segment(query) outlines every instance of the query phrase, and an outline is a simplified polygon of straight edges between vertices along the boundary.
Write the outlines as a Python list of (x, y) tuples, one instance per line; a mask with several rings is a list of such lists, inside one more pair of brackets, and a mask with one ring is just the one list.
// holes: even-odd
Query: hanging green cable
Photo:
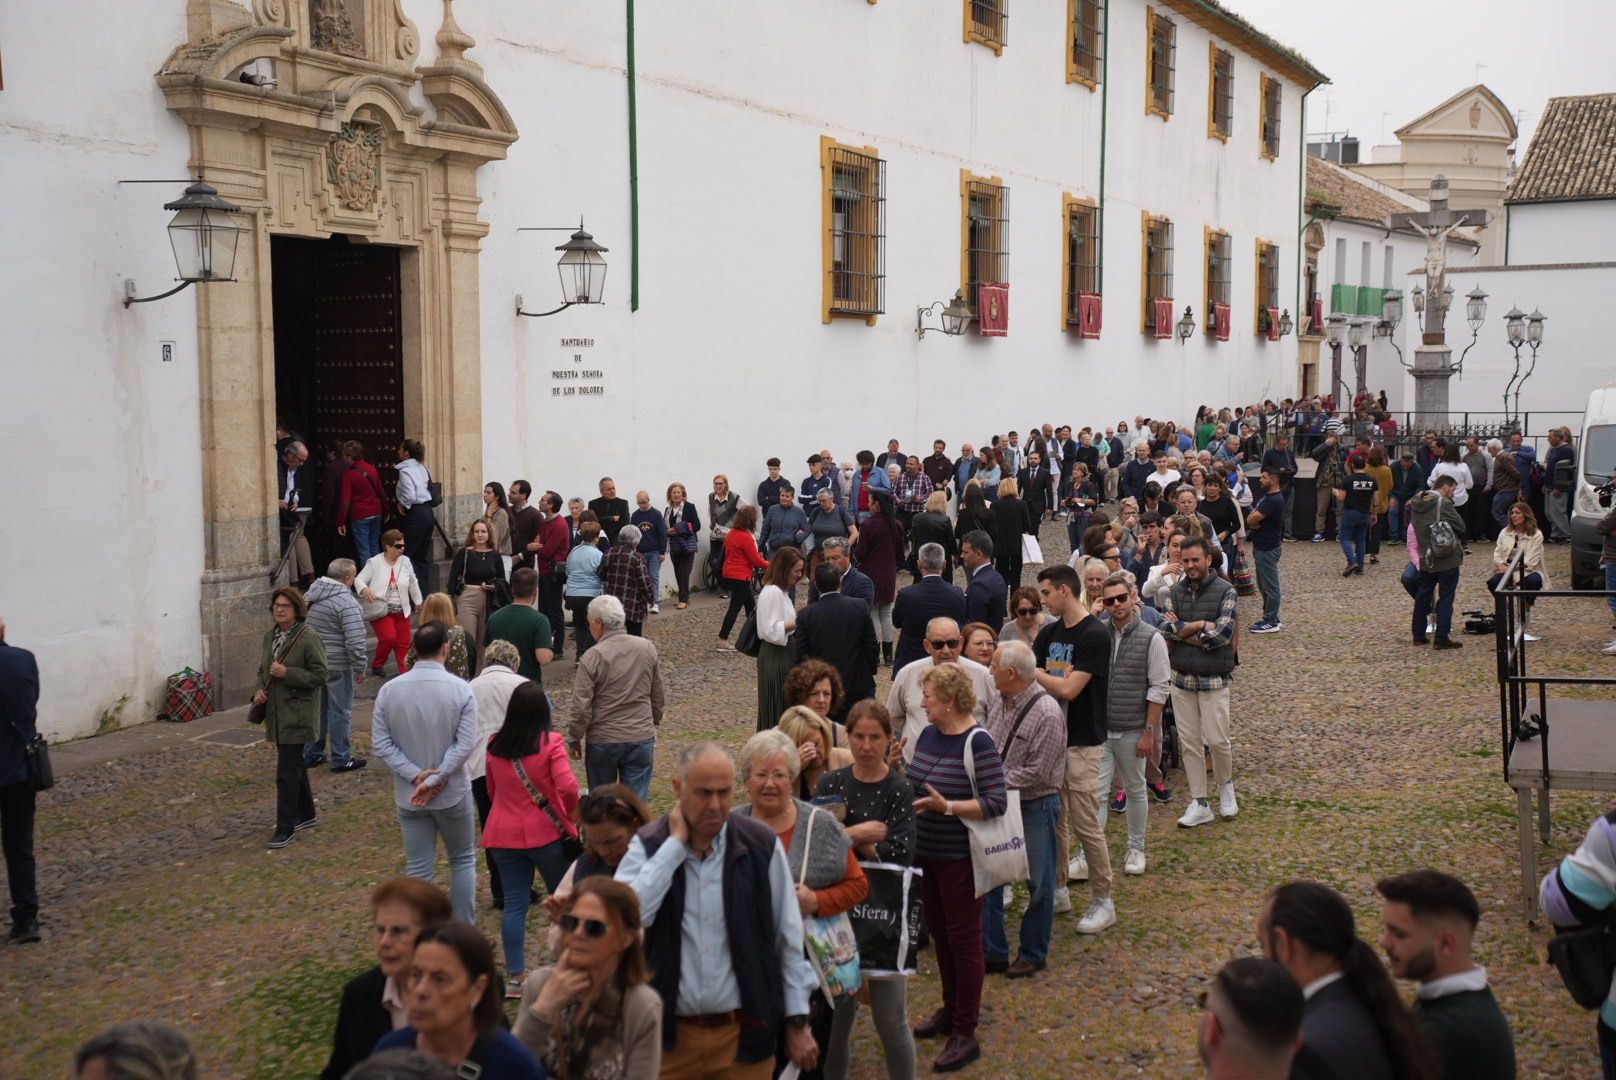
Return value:
[(626, 18), (627, 56), (626, 69), (628, 88), (628, 135), (631, 230), (630, 274), (631, 280), (631, 312), (639, 309), (639, 217), (638, 194), (637, 116), (634, 0), (626, 0)]

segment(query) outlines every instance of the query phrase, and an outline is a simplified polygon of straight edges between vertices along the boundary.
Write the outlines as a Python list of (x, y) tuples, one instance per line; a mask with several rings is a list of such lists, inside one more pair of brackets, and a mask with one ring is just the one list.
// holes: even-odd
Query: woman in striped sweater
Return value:
[[(930, 724), (920, 734), (907, 776), (916, 794), (916, 864), (923, 869), (923, 902), (925, 919), (933, 939), (943, 990), (944, 1006), (914, 1028), (917, 1037), (949, 1036), (945, 1049), (934, 1065), (935, 1071), (954, 1071), (981, 1057), (976, 1035), (985, 970), (982, 936), (982, 900), (977, 897), (967, 830), (960, 818), (979, 820), (1003, 815), (1008, 804), (1003, 765), (992, 738), (976, 726), (972, 714), (977, 702), (970, 677), (955, 663), (933, 665), (921, 679), (922, 701)], [(964, 754), (971, 753), (977, 785), (974, 793), (965, 767)]]

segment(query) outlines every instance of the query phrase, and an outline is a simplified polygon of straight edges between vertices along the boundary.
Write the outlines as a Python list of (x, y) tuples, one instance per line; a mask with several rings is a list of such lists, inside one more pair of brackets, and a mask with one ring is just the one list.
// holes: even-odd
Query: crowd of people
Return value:
[[(364, 498), (374, 476), (359, 448), (339, 486), (359, 559), (334, 558), (323, 577), (273, 592), (252, 716), (277, 749), (274, 851), (317, 823), (307, 770), (358, 771), (349, 736), (355, 684), (378, 677), (371, 755), (391, 772), (407, 876), (382, 882), (370, 896), (377, 965), (345, 988), (326, 1077), (430, 1076), (438, 1065), (509, 1077), (846, 1077), (859, 1002), (868, 1004), (889, 1077), (915, 1076), (920, 1040), (941, 1040), (933, 1071), (956, 1071), (981, 1058), (976, 1032), (988, 977), (1035, 978), (1048, 967), (1055, 916), (1073, 912), (1072, 885), (1088, 887), (1076, 932), (1100, 935), (1118, 923), (1113, 874), (1145, 875), (1147, 806), (1172, 801), (1161, 759), (1174, 738), (1188, 788), (1177, 824), (1186, 830), (1238, 819), (1230, 697), (1242, 632), (1237, 596), (1262, 594), (1253, 634), (1281, 632), (1280, 554), (1293, 529), (1297, 442), (1317, 463), (1316, 543), (1333, 516), (1350, 578), (1377, 562), (1382, 540), (1406, 543), (1414, 641), (1449, 648), (1454, 583), (1468, 543), (1496, 535), (1492, 587), (1519, 553), (1522, 588), (1543, 587), (1542, 544), (1521, 450), (1490, 446), (1481, 470), (1439, 438), (1402, 452), (1377, 421), (1347, 449), (1342, 421), (1289, 402), (1199, 413), (1187, 427), (1140, 417), (1101, 429), (1046, 425), (920, 458), (895, 441), (844, 464), (820, 449), (795, 487), (773, 457), (751, 502), (715, 476), (705, 519), (676, 482), (659, 512), (642, 489), (633, 511), (608, 477), (588, 504), (520, 481), (484, 486), (484, 509), (451, 557), (446, 592), (433, 592), (419, 543), (434, 496), (419, 442), (400, 447), (397, 530)], [(1210, 1076), (1513, 1077), (1510, 1029), (1470, 951), (1481, 908), (1465, 884), (1432, 870), (1383, 879), (1385, 962), (1357, 933), (1347, 901), (1320, 883), (1282, 884), (1255, 915), (1265, 959), (1234, 960), (1210, 982), (1196, 1037)], [(669, 814), (647, 809), (666, 697), (657, 647), (642, 632), (662, 599), (661, 562), (673, 560), (672, 599), (686, 608), (703, 537), (710, 541), (706, 577), (728, 595), (717, 648), (757, 657), (756, 730), (739, 753), (702, 741), (677, 753)], [(868, 971), (850, 993), (824, 952), (868, 934), (860, 909), (878, 873), (912, 874), (942, 996), (911, 1021), (906, 964)], [(111, 1062), (137, 1048), (187, 1076), (172, 1031), (126, 1024), (80, 1051), (78, 1076), (118, 1075)], [(1571, 923), (1589, 920), (1586, 878), (1610, 847), (1562, 866), (1552, 912)], [(7, 854), (16, 941), (38, 939), (13, 841), (7, 804)], [(501, 916), (499, 951), (473, 926), (479, 846)], [(568, 716), (557, 716), (543, 681), (572, 631), (575, 663)], [(1047, 519), (1066, 525), (1071, 559), (1045, 561), (1038, 536)], [(551, 932), (541, 945), (526, 939), (539, 878)], [(1104, 830), (1109, 812), (1126, 816), (1126, 846), (1114, 864)], [(291, 507), (306, 447), (282, 446)], [(1026, 902), (1011, 950), (1012, 883), (1026, 882)], [(447, 893), (432, 884), (440, 842), (450, 868)], [(1492, 494), (1486, 516), (1464, 510), (1477, 487)], [(1412, 1008), (1396, 994), (1392, 975), (1417, 983)]]

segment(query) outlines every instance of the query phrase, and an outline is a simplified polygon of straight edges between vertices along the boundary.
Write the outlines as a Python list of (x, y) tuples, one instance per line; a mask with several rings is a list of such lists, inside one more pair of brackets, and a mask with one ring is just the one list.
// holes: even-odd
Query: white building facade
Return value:
[[(482, 483), (516, 479), (587, 498), (604, 474), (628, 494), (684, 481), (699, 506), (715, 471), (749, 492), (773, 453), (797, 476), (809, 451), (969, 441), (1043, 421), (1103, 424), (1141, 412), (1188, 418), (1196, 407), (1293, 395), (1297, 338), (1269, 336), (1270, 311), (1300, 315), (1303, 97), (1323, 75), (1214, 4), (934, 2), (921, 14), (896, 3), (758, 6), (731, 0), (691, 8), (623, 7), (502, 1), (457, 9), (438, 0), (178, 0), (154, 5), (31, 6), (11, 29), (0, 121), (6, 220), (6, 295), (10, 383), (0, 433), (11, 462), (8, 502), (44, 510), (54, 532), (91, 541), (71, 575), (46, 574), (36, 530), (12, 518), (0, 530), (1, 602), (12, 640), (38, 653), (46, 687), (42, 726), (59, 738), (156, 715), (166, 674), (188, 665), (212, 671), (227, 704), (250, 693), (277, 554), (275, 419), (281, 415), (316, 444), (357, 437), (385, 467), (400, 436), (421, 438), (446, 498), (438, 516), (452, 539), (480, 512)], [(144, 297), (170, 289), (174, 272), (161, 209), (199, 171), (244, 213), (233, 278), (125, 309), (125, 279)], [(605, 302), (522, 319), (559, 303), (553, 250), (578, 218), (609, 252)], [(1008, 315), (1004, 336), (915, 334), (915, 308), (985, 284), (983, 322)], [(1195, 331), (1184, 344), (1149, 327), (1161, 310), (1176, 324), (1188, 307)]]

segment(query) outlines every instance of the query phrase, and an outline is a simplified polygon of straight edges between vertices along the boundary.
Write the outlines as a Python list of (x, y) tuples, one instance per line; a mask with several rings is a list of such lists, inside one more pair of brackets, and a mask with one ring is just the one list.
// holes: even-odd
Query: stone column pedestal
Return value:
[(1446, 344), (1438, 345), (1422, 345), (1416, 348), (1412, 373), (1415, 380), (1415, 401), (1413, 425), (1415, 431), (1433, 430), (1446, 426), (1449, 414), (1449, 382), (1454, 372), (1451, 363), (1451, 350)]

